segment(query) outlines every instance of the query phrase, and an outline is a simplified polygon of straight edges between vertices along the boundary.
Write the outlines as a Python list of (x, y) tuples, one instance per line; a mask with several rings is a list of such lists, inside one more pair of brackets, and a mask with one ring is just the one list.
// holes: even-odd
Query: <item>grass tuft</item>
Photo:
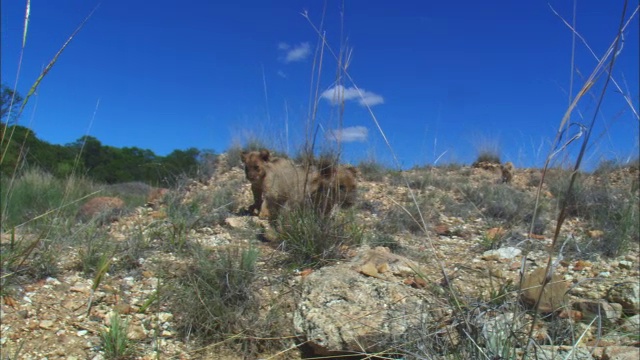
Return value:
[(103, 349), (105, 358), (109, 360), (119, 360), (134, 358), (134, 351), (131, 340), (127, 336), (129, 326), (127, 321), (122, 319), (118, 313), (114, 312), (110, 318), (110, 325), (107, 331), (101, 331), (100, 335), (101, 335)]
[(284, 250), (289, 253), (291, 263), (298, 266), (320, 266), (332, 261), (342, 258), (345, 247), (360, 244), (364, 236), (363, 228), (354, 221), (354, 211), (347, 211), (337, 217), (325, 216), (307, 206), (301, 208), (283, 212), (277, 220), (278, 238), (283, 241)]

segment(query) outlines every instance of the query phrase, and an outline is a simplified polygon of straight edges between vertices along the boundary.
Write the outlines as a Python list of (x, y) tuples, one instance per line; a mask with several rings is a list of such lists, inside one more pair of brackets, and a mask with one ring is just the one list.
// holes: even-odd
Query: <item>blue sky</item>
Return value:
[[(342, 18), (342, 1), (327, 0), (322, 29), (332, 50), (350, 49), (349, 78), (336, 83), (337, 63), (325, 47), (320, 77), (311, 83), (319, 37), (312, 25), (320, 27), (325, 2), (305, 0), (263, 1), (142, 1), (104, 0), (43, 81), (19, 123), (32, 128), (39, 137), (54, 144), (67, 144), (88, 133), (108, 146), (149, 148), (159, 155), (191, 147), (223, 151), (234, 143), (256, 135), (272, 146), (293, 153), (305, 137), (312, 88), (318, 90), (319, 143), (331, 144), (332, 136), (342, 138), (344, 158), (352, 162), (370, 158), (390, 163), (390, 154), (365, 104), (369, 105), (404, 168), (439, 161), (472, 162), (482, 146), (498, 146), (504, 161), (512, 161), (518, 166), (541, 166), (569, 101), (573, 34), (549, 6), (572, 23), (573, 0), (529, 1), (500, 0), (483, 2), (463, 0), (454, 2), (357, 0), (346, 1)], [(98, 3), (85, 0), (33, 0), (27, 42), (17, 88), (23, 95), (74, 29)], [(612, 158), (624, 159), (638, 154), (639, 121), (611, 83), (593, 133), (589, 159)], [(614, 40), (620, 19), (623, 0), (579, 0), (576, 9), (576, 28), (599, 58)], [(13, 87), (16, 78), (26, 1), (1, 1), (2, 82)], [(636, 13), (625, 33), (625, 41), (613, 75), (638, 112), (639, 80), (638, 17)], [(598, 63), (579, 39), (576, 44), (573, 95)], [(603, 80), (599, 81), (572, 116), (572, 122), (589, 124)], [(343, 131), (338, 130), (340, 107), (334, 105), (336, 85), (344, 96)], [(626, 20), (636, 11), (637, 2), (629, 2)], [(300, 14), (306, 11), (310, 21)]]

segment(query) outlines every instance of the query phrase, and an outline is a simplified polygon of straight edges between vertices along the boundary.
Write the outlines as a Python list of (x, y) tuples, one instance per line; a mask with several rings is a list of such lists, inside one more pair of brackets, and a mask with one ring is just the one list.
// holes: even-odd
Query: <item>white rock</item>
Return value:
[(507, 247), (494, 250), (490, 250), (483, 253), (482, 257), (485, 259), (512, 259), (520, 255), (523, 252), (519, 249), (514, 247)]
[(162, 312), (158, 314), (158, 316), (159, 320), (164, 323), (165, 322), (171, 321), (173, 318), (173, 314), (165, 312)]

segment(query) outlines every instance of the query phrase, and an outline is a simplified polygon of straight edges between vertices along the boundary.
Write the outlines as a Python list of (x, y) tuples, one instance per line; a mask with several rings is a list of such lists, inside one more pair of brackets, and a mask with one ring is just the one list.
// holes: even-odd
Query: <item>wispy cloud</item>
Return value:
[(334, 105), (340, 104), (342, 101), (357, 100), (361, 106), (373, 106), (384, 103), (384, 100), (382, 96), (362, 89), (360, 89), (361, 96), (355, 87), (346, 88), (342, 85), (338, 85), (326, 90), (321, 94), (321, 98), (326, 99)]
[(286, 79), (287, 78), (287, 74), (283, 71), (282, 70), (278, 70), (277, 73), (277, 75), (281, 77)]
[(368, 135), (368, 129), (363, 126), (355, 126), (341, 129), (328, 130), (326, 134), (326, 138), (333, 141), (342, 142), (363, 142), (367, 141)]
[(309, 57), (311, 53), (311, 48), (309, 42), (303, 42), (296, 46), (292, 46), (286, 43), (282, 42), (278, 44), (278, 49), (284, 53), (280, 58), (282, 62), (288, 63), (293, 62), (302, 61)]

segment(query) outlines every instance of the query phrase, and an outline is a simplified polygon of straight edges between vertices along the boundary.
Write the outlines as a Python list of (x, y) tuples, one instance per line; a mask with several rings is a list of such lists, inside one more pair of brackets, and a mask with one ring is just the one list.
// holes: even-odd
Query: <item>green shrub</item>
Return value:
[[(469, 201), (486, 216), (491, 219), (500, 221), (510, 225), (523, 224), (528, 215), (532, 214), (535, 207), (535, 199), (533, 195), (525, 193), (505, 184), (484, 184), (477, 187), (468, 185), (461, 188), (462, 191), (468, 201)], [(542, 209), (538, 209), (538, 214), (542, 214)]]
[(224, 250), (217, 253), (198, 247), (194, 247), (191, 253), (194, 259), (185, 272), (176, 280), (175, 289), (175, 298), (171, 303), (180, 330), (187, 336), (195, 336), (204, 342), (225, 340), (232, 336), (242, 334), (248, 336), (258, 334), (257, 322), (259, 316), (258, 307), (259, 303), (252, 290), (252, 284), (257, 275), (255, 268), (259, 253), (256, 248), (236, 248)]
[(323, 216), (309, 206), (282, 212), (277, 220), (277, 230), (279, 239), (283, 241), (283, 247), (290, 257), (289, 261), (298, 266), (320, 266), (327, 262), (342, 258), (343, 252), (343, 246), (357, 245), (361, 243), (363, 238), (363, 229), (355, 220), (353, 211), (344, 212), (344, 216)]
[(129, 326), (127, 321), (121, 319), (118, 313), (113, 313), (110, 318), (110, 325), (107, 331), (101, 331), (102, 344), (106, 359), (112, 359), (117, 360), (133, 358), (134, 354), (131, 341), (127, 336)]
[(640, 240), (638, 220), (640, 213), (639, 209), (640, 199), (638, 192), (634, 187), (634, 183), (623, 184), (618, 187), (613, 187), (605, 181), (596, 182), (582, 174), (578, 174), (571, 192), (567, 191), (570, 179), (570, 172), (558, 172), (550, 174), (547, 182), (550, 191), (558, 200), (559, 207), (566, 203), (566, 215), (583, 218), (589, 223), (589, 228), (604, 231), (604, 238), (589, 241), (586, 251), (593, 250), (608, 256), (616, 256), (626, 253), (632, 244), (637, 244)]
[(474, 163), (473, 162), (473, 166), (477, 166), (478, 164), (483, 163), (499, 164), (501, 163), (501, 159), (499, 153), (495, 151), (489, 150), (484, 150), (479, 153)]
[(92, 182), (80, 177), (69, 177), (65, 179), (57, 179), (50, 174), (35, 168), (31, 168), (18, 177), (12, 185), (11, 178), (2, 177), (2, 188), (0, 192), (2, 199), (2, 218), (1, 225), (4, 231), (10, 228), (27, 222), (31, 225), (46, 224), (54, 217), (74, 218), (80, 204), (73, 202), (92, 192), (95, 187)]
[(379, 163), (373, 160), (368, 160), (360, 162), (357, 166), (363, 178), (368, 181), (380, 182), (380, 181), (384, 180), (385, 174), (387, 173), (387, 169)]
[(207, 226), (213, 226), (222, 224), (230, 212), (234, 205), (233, 193), (239, 184), (235, 182), (228, 182), (222, 187), (212, 190), (200, 190), (192, 192), (187, 191), (186, 185), (175, 191), (169, 192), (165, 197), (167, 218), (162, 222), (155, 225), (154, 236), (165, 240), (165, 244), (174, 249), (184, 249), (190, 231)]

